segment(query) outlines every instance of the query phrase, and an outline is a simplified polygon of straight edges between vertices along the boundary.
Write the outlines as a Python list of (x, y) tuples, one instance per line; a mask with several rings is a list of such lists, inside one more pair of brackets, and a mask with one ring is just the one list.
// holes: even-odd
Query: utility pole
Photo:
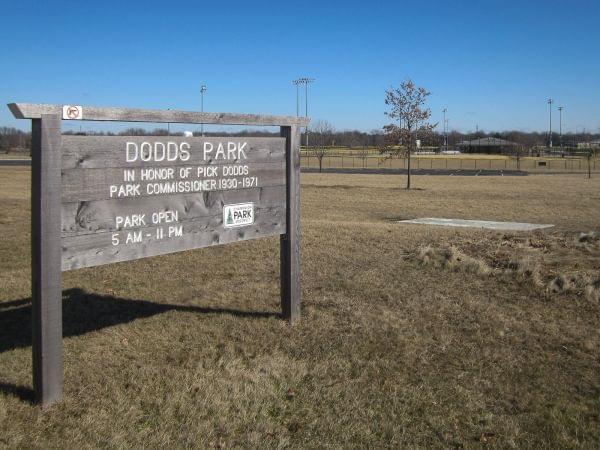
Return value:
[(559, 106), (558, 108), (559, 112), (559, 142), (561, 150), (562, 150), (563, 145), (562, 140), (562, 116), (563, 106)]
[(417, 149), (418, 133), (418, 121), (417, 119), (415, 126), (415, 149)]
[(547, 102), (549, 106), (549, 147), (551, 150), (552, 146), (552, 103), (555, 101), (551, 98), (550, 97), (547, 101)]
[[(201, 93), (201, 113), (205, 112), (204, 111), (204, 95), (207, 89), (206, 85), (203, 84), (201, 87), (200, 91)], [(204, 125), (205, 124), (201, 123), (201, 136), (204, 137)]]
[(445, 107), (443, 110), (443, 123), (444, 141), (444, 150), (447, 151), (447, 142), (446, 121), (446, 114), (447, 110)]

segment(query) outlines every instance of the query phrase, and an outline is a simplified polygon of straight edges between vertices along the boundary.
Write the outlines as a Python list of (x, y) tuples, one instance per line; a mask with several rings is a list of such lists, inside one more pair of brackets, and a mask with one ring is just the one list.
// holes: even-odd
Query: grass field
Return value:
[[(29, 170), (0, 167), (0, 446), (45, 448), (194, 446), (202, 448), (261, 447), (319, 448), (328, 447), (597, 447), (600, 443), (600, 238), (596, 233), (600, 219), (600, 178), (561, 175), (517, 177), (414, 177), (415, 191), (403, 191), (403, 176), (302, 174), (303, 318), (293, 327), (279, 319), (278, 238), (271, 238), (64, 273), (65, 400), (45, 412), (30, 403), (31, 350), (29, 333)], [(396, 219), (431, 216), (554, 223), (556, 228), (532, 234), (509, 233), (396, 224)]]
[(30, 153), (28, 152), (11, 152), (9, 153), (0, 153), (0, 160), (5, 159), (30, 159)]

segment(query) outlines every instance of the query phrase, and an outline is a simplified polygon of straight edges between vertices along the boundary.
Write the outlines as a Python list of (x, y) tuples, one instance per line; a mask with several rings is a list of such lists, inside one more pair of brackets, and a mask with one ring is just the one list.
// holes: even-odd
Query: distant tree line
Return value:
[[(336, 130), (332, 127), (327, 127), (326, 133), (312, 126), (309, 129), (309, 147), (349, 147), (353, 148), (378, 147), (386, 145), (386, 136), (383, 129), (366, 132), (355, 130)], [(516, 143), (526, 148), (546, 145), (548, 138), (548, 133), (542, 132), (527, 132), (515, 131), (464, 133), (452, 130), (448, 135), (448, 145), (451, 146), (463, 140), (490, 137), (505, 139)], [(28, 151), (30, 147), (31, 133), (11, 127), (0, 127), (0, 152), (15, 151)], [(118, 132), (102, 131), (87, 131), (83, 132), (67, 130), (62, 133), (66, 135), (128, 136), (140, 136), (144, 135), (155, 136), (182, 136), (183, 132), (169, 132), (167, 128), (156, 128), (152, 130), (133, 127)], [(279, 136), (279, 132), (266, 130), (243, 130), (232, 132), (218, 131), (204, 132), (205, 136), (260, 137)], [(443, 133), (438, 131), (416, 130), (416, 139), (420, 139), (422, 147), (438, 147), (443, 145)], [(600, 133), (572, 133), (562, 134), (563, 147), (575, 147), (577, 143), (595, 141), (600, 139)], [(560, 138), (558, 133), (553, 133), (553, 143), (555, 147), (559, 146)], [(302, 129), (302, 143), (306, 143), (305, 129)], [(194, 136), (200, 136), (200, 131), (193, 131)], [(323, 122), (315, 120), (314, 124)]]
[[(388, 144), (384, 130), (373, 130), (369, 132), (332, 130), (321, 136), (317, 129), (311, 130), (309, 127), (309, 147), (314, 146), (323, 142), (326, 147), (349, 147), (353, 148), (370, 147), (381, 147)], [(548, 141), (548, 133), (540, 132), (528, 132), (516, 131), (464, 133), (456, 131), (452, 131), (447, 134), (449, 148), (462, 141), (488, 137), (503, 139), (514, 142), (525, 148), (529, 148), (546, 145)], [(416, 139), (420, 141), (422, 147), (442, 147), (444, 140), (443, 132), (420, 128), (413, 132)], [(562, 135), (562, 142), (564, 147), (576, 147), (577, 143), (595, 141), (600, 139), (600, 133), (568, 133)], [(560, 144), (559, 133), (553, 133), (553, 146), (557, 148)], [(305, 135), (303, 131), (302, 136), (302, 143), (305, 143)]]
[(6, 152), (10, 150), (22, 150), (24, 151), (29, 149), (31, 140), (31, 133), (27, 132), (11, 127), (0, 127), (0, 151)]
[[(324, 133), (320, 129), (323, 121), (317, 120), (314, 127), (309, 127), (309, 146), (320, 145), (327, 147), (350, 147), (354, 148), (365, 147), (377, 147), (384, 144), (385, 139), (384, 130), (373, 130), (369, 132), (363, 132), (356, 130), (336, 130), (332, 128)], [(303, 130), (301, 143), (306, 143), (305, 133)]]
[[(336, 130), (329, 126), (324, 134), (321, 129), (323, 120), (315, 120), (309, 128), (309, 146), (342, 147), (358, 148), (365, 147), (381, 147), (389, 145), (389, 138), (384, 129), (365, 132), (354, 130)], [(465, 133), (454, 130), (447, 133), (448, 146), (452, 146), (462, 141), (483, 138), (499, 138), (514, 142), (525, 148), (530, 148), (538, 146), (545, 146), (548, 142), (548, 132), (526, 132), (513, 130), (500, 132), (495, 131), (489, 132), (482, 131)], [(419, 126), (414, 132), (414, 138), (420, 141), (422, 147), (441, 147), (444, 142), (444, 133), (438, 130), (432, 130), (428, 127)], [(577, 143), (596, 141), (600, 139), (600, 133), (581, 132), (583, 133), (563, 133), (562, 138), (563, 147), (576, 147)], [(553, 147), (559, 147), (561, 140), (559, 133), (553, 131), (552, 135)], [(302, 145), (306, 142), (304, 130), (302, 136)]]

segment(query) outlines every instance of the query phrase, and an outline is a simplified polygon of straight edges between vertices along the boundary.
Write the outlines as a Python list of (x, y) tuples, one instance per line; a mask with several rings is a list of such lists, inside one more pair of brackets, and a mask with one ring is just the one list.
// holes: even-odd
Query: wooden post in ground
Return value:
[(32, 280), (32, 322), (33, 382), (36, 403), (47, 406), (61, 399), (63, 387), (62, 332), (61, 249), (61, 117), (56, 114), (43, 114), (40, 119), (32, 119), (32, 155), (31, 208), (32, 228), (31, 232)]
[(280, 132), (281, 136), (286, 138), (286, 233), (280, 237), (280, 268), (281, 290), (281, 304), (283, 317), (291, 323), (296, 322), (300, 317), (301, 292), (300, 277), (301, 272), (300, 265), (300, 170), (299, 161), (300, 131), (298, 125), (282, 126)]

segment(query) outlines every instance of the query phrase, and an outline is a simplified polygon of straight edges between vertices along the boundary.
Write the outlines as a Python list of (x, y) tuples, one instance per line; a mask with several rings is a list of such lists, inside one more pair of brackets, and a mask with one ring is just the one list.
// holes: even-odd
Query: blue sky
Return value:
[[(200, 110), (199, 85), (206, 83), (205, 111), (296, 114), (296, 95), (291, 80), (303, 75), (317, 78), (309, 93), (309, 116), (330, 121), (336, 128), (370, 130), (385, 125), (384, 89), (409, 77), (432, 92), (430, 103), (434, 121), (441, 121), (441, 109), (447, 107), (450, 128), (466, 131), (478, 128), (485, 130), (546, 130), (548, 121), (546, 99), (550, 96), (565, 107), (564, 128), (568, 131), (585, 128), (597, 132), (600, 126), (600, 1), (396, 1), (292, 2), (228, 1), (224, 2), (48, 1), (2, 0), (2, 25), (3, 61), (0, 73), (0, 101), (142, 107)], [(0, 124), (28, 128), (27, 122), (14, 120), (7, 107), (0, 108)], [(552, 121), (558, 125), (557, 110)]]

